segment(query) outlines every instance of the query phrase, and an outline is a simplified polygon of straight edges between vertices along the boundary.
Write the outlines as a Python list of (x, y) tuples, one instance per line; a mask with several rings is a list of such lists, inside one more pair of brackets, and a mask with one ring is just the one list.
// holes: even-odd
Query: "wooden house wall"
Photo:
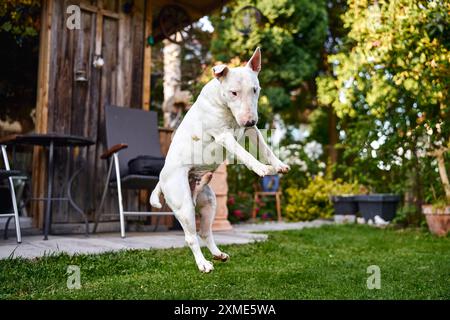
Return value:
[[(134, 6), (131, 13), (123, 13), (122, 6), (126, 0), (42, 0), (42, 11), (39, 62), (36, 131), (41, 133), (56, 132), (86, 136), (94, 140), (96, 144), (88, 149), (80, 148), (73, 152), (79, 156), (76, 164), (69, 161), (70, 157), (67, 151), (58, 148), (56, 155), (57, 172), (55, 192), (61, 192), (65, 183), (65, 173), (72, 173), (77, 166), (84, 165), (85, 169), (81, 173), (73, 189), (75, 201), (92, 217), (92, 212), (99, 203), (106, 176), (107, 163), (99, 158), (105, 149), (105, 136), (104, 113), (106, 104), (114, 104), (126, 107), (149, 109), (150, 95), (151, 49), (146, 43), (145, 39), (152, 34), (153, 19), (162, 5), (172, 2), (171, 0), (157, 0), (153, 1), (133, 0)], [(67, 13), (66, 8), (73, 3), (94, 7), (103, 2), (103, 8), (118, 13), (113, 17), (104, 16), (100, 24), (95, 11), (82, 10), (81, 30), (69, 30), (66, 26)], [(218, 204), (215, 229), (225, 230), (232, 228), (227, 220), (226, 195), (226, 167), (217, 174), (212, 186), (218, 197)], [(36, 148), (33, 157), (33, 194), (43, 197), (46, 191), (46, 158), (42, 148)], [(73, 210), (68, 211), (66, 206), (57, 206), (53, 210), (53, 223), (81, 222), (82, 220)], [(147, 206), (148, 195), (131, 192), (124, 196), (125, 206), (130, 210), (143, 210), (138, 206)], [(203, 10), (188, 11), (195, 20), (199, 18), (225, 2), (196, 0), (192, 3)], [(112, 219), (119, 219), (115, 192), (108, 195), (105, 211), (116, 213)], [(102, 69), (94, 69), (93, 64), (96, 44), (101, 43), (101, 54), (105, 62)], [(171, 130), (161, 129), (160, 134), (162, 153), (166, 154), (170, 142)], [(35, 226), (43, 226), (43, 202), (33, 208)], [(88, 82), (80, 82), (75, 79), (77, 70), (85, 70)], [(170, 225), (173, 217), (165, 217), (165, 223)], [(99, 43), (99, 30), (102, 36)], [(127, 219), (143, 219), (131, 217)]]
[[(48, 103), (47, 132), (55, 132), (85, 136), (93, 140), (97, 143), (88, 149), (80, 148), (74, 152), (79, 156), (77, 162), (72, 164), (67, 150), (58, 149), (56, 155), (58, 192), (66, 182), (65, 175), (81, 165), (85, 166), (73, 188), (75, 200), (84, 209), (89, 212), (98, 204), (106, 175), (107, 165), (105, 160), (100, 160), (100, 155), (105, 151), (104, 110), (107, 104), (141, 108), (142, 104), (142, 89), (144, 42), (144, 19), (145, 7), (144, 0), (135, 0), (132, 13), (123, 13), (122, 8), (123, 1), (103, 1), (103, 8), (116, 12), (119, 18), (103, 16), (101, 38), (101, 55), (105, 63), (100, 70), (93, 66), (96, 40), (99, 36), (97, 14), (86, 10), (81, 11), (81, 30), (71, 30), (66, 27), (67, 14), (66, 9), (69, 5), (80, 2), (64, 0), (53, 2), (52, 9)], [(81, 221), (79, 217), (65, 207), (55, 206), (53, 221), (56, 223)], [(136, 209), (138, 197), (131, 192), (126, 198), (130, 209)], [(109, 195), (106, 210), (116, 211), (115, 197)], [(85, 70), (87, 81), (76, 81), (76, 71)], [(97, 5), (97, 1), (80, 1), (89, 5)]]

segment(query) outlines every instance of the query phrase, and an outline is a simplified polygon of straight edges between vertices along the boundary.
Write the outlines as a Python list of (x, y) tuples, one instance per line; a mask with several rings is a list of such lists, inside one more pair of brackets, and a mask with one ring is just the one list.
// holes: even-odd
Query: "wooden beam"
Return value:
[(96, 6), (85, 3), (80, 3), (79, 5), (82, 10), (87, 11), (93, 13), (97, 13), (98, 9), (98, 7)]
[[(95, 35), (96, 33), (95, 44), (95, 51), (94, 51), (96, 56), (101, 56), (102, 45), (103, 29), (103, 17), (101, 13), (97, 11), (96, 18), (96, 28)], [(98, 7), (98, 11), (100, 11), (103, 6), (103, 2), (102, 0), (98, 0), (97, 3)]]
[[(46, 133), (48, 129), (49, 90), (51, 58), (51, 52), (52, 32), (51, 25), (53, 13), (54, 0), (43, 0), (42, 3), (40, 40), (39, 49), (39, 59), (38, 74), (36, 112), (36, 133)], [(44, 196), (45, 187), (46, 165), (44, 149), (40, 147), (35, 147), (33, 151), (32, 180), (32, 189), (33, 195), (40, 197)], [(40, 228), (43, 224), (43, 202), (32, 202), (33, 225)]]
[(120, 14), (118, 13), (113, 12), (106, 10), (101, 10), (100, 13), (104, 16), (115, 19), (120, 19)]
[(80, 7), (82, 10), (90, 12), (95, 14), (99, 13), (104, 16), (106, 16), (112, 18), (118, 19), (120, 18), (120, 14), (112, 11), (106, 10), (101, 7), (102, 5), (101, 1), (100, 3), (99, 1), (97, 6), (95, 6), (85, 3), (80, 3)]
[[(143, 67), (142, 86), (142, 109), (149, 111), (150, 109), (151, 85), (151, 69), (152, 49), (150, 45), (147, 41), (148, 37), (152, 35), (153, 11), (153, 0), (145, 0), (144, 9), (144, 39), (142, 39), (144, 42)], [(145, 190), (141, 190), (139, 194), (139, 200), (140, 204), (146, 206), (148, 210), (149, 208), (148, 200), (149, 196), (149, 191)], [(153, 224), (157, 222), (153, 219), (156, 217), (152, 217), (150, 222)]]
[(147, 42), (148, 37), (152, 35), (153, 11), (152, 4), (153, 0), (148, 0), (150, 1), (145, 1), (145, 12), (144, 19), (145, 23), (144, 30), (144, 44), (143, 71), (142, 102), (142, 109), (146, 110), (150, 110), (151, 84), (151, 70), (152, 54), (152, 50), (151, 46)]
[(43, 0), (41, 19), (42, 18), (39, 51), (38, 81), (36, 112), (36, 132), (43, 133), (47, 132), (48, 111), (49, 91), (50, 61), (51, 49), (51, 25), (53, 6), (53, 0)]

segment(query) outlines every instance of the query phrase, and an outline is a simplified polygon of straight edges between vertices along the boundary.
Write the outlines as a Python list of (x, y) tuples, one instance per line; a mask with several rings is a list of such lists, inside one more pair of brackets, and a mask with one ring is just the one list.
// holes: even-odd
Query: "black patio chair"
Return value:
[(106, 106), (105, 113), (106, 137), (107, 151), (100, 157), (109, 161), (109, 167), (104, 190), (99, 208), (96, 215), (96, 220), (93, 232), (96, 231), (98, 223), (107, 193), (109, 187), (117, 189), (121, 233), (121, 237), (125, 238), (125, 216), (131, 216), (172, 215), (172, 212), (157, 212), (125, 211), (123, 207), (122, 193), (122, 189), (153, 190), (159, 179), (159, 172), (153, 175), (137, 174), (130, 173), (128, 163), (132, 160), (144, 155), (146, 156), (163, 157), (160, 150), (160, 146), (156, 112), (130, 108), (113, 106)]
[(5, 239), (7, 236), (8, 228), (11, 218), (14, 218), (16, 231), (17, 242), (21, 244), (21, 233), (19, 216), (17, 203), (13, 180), (12, 177), (18, 176), (22, 176), (21, 172), (14, 170), (10, 170), (10, 167), (6, 151), (6, 146), (1, 144), (1, 150), (5, 168), (5, 170), (0, 170), (0, 181), (6, 180), (7, 178), (8, 182), (10, 191), (13, 212), (0, 212), (0, 217), (8, 217), (7, 221), (5, 225)]

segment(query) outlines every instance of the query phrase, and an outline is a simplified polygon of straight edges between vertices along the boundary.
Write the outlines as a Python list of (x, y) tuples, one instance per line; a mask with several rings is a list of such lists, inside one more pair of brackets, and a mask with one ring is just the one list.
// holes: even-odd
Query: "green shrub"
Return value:
[(284, 216), (291, 221), (307, 221), (319, 218), (330, 218), (333, 214), (333, 207), (330, 196), (340, 194), (356, 194), (359, 190), (359, 185), (356, 183), (344, 183), (340, 180), (330, 180), (320, 176), (316, 176), (314, 179), (310, 179), (306, 188), (302, 189), (291, 187), (286, 190), (286, 204), (284, 212)]
[(424, 216), (422, 215), (420, 210), (414, 205), (406, 203), (401, 207), (397, 210), (396, 215), (393, 220), (391, 224), (401, 227), (416, 226), (420, 226), (423, 220), (424, 220)]

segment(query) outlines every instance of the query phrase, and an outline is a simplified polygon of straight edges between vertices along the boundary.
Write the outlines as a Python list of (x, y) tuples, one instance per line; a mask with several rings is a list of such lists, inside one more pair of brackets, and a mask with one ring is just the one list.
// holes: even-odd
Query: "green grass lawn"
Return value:
[[(215, 270), (210, 274), (201, 274), (196, 267), (191, 253), (188, 248), (161, 250), (144, 250), (70, 257), (66, 255), (52, 256), (31, 261), (19, 259), (0, 260), (0, 299), (7, 299), (432, 299), (450, 299), (450, 238), (438, 238), (422, 231), (382, 229), (353, 225), (341, 225), (296, 231), (272, 232), (268, 241), (254, 244), (226, 246), (222, 248), (231, 255), (231, 260), (225, 263), (215, 262)], [(367, 267), (371, 265), (378, 265), (381, 270), (381, 289), (367, 290)], [(82, 288), (70, 290), (66, 287), (68, 265), (80, 266)]]

